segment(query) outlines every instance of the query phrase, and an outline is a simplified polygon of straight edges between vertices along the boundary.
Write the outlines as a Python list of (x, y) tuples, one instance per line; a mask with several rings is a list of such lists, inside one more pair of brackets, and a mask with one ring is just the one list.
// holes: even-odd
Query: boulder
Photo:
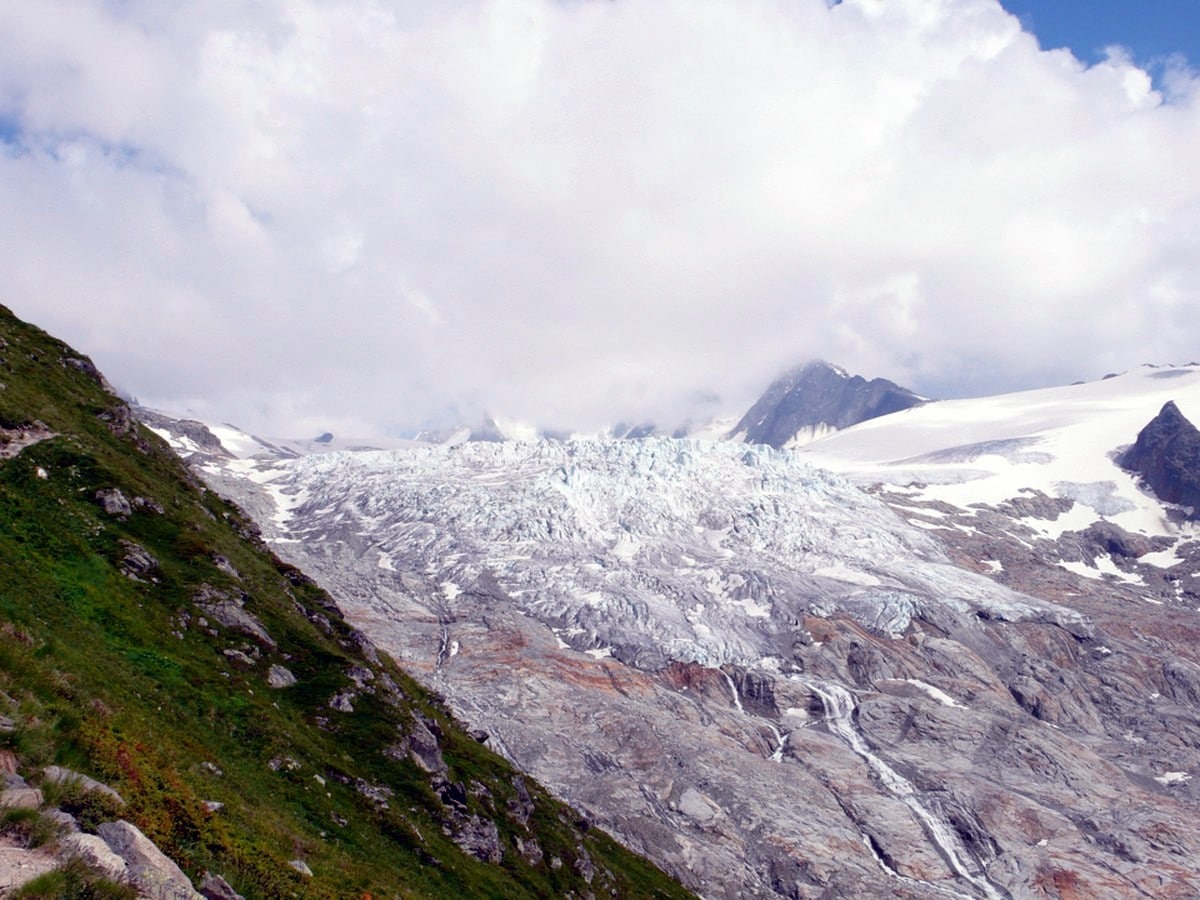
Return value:
[(125, 860), (130, 879), (142, 895), (157, 900), (197, 900), (201, 897), (182, 870), (133, 824), (123, 821), (103, 823), (97, 830), (100, 836), (113, 852)]
[(522, 827), (528, 828), (529, 820), (536, 808), (529, 793), (523, 778), (518, 775), (511, 780), (517, 794), (506, 803), (506, 808), (512, 818), (518, 822)]
[(99, 792), (107, 795), (123, 806), (126, 802), (117, 791), (109, 786), (80, 773), (58, 766), (48, 766), (43, 770), (46, 781), (53, 784), (76, 783), (86, 792)]
[(448, 768), (441, 752), (439, 741), (424, 718), (414, 714), (414, 724), (404, 743), (404, 748), (413, 762), (426, 772), (443, 775), (447, 772)]
[(206, 871), (203, 876), (199, 885), (199, 893), (208, 900), (244, 900), (243, 896), (235, 891), (223, 877)]
[(370, 693), (370, 683), (374, 681), (375, 675), (372, 671), (364, 667), (358, 666), (353, 666), (347, 670), (347, 677), (353, 681), (359, 690), (364, 690)]
[(495, 822), (474, 814), (452, 831), (451, 839), (465, 852), (479, 860), (493, 864), (499, 864), (504, 858), (498, 830)]
[(121, 540), (122, 557), (119, 565), (121, 572), (131, 579), (142, 581), (152, 581), (159, 568), (158, 560), (143, 547), (131, 541)]
[(544, 854), (540, 846), (535, 840), (531, 839), (524, 841), (520, 838), (515, 838), (515, 842), (517, 847), (518, 852), (528, 865), (532, 866), (536, 866), (540, 864), (544, 858)]
[(0, 895), (8, 896), (11, 890), (55, 869), (60, 865), (60, 860), (46, 848), (42, 847), (31, 850), (13, 846), (6, 842), (0, 842)]
[(128, 867), (124, 858), (113, 851), (105, 840), (98, 835), (75, 832), (67, 835), (59, 841), (65, 856), (82, 858), (88, 864), (99, 871), (107, 878), (114, 881), (120, 881), (128, 876)]
[(38, 789), (26, 787), (15, 787), (0, 791), (0, 808), (13, 809), (36, 809), (40, 807), (43, 801), (42, 792)]
[(128, 500), (120, 490), (116, 488), (98, 490), (94, 496), (106, 514), (123, 519), (128, 517), (132, 512), (132, 507)]
[(55, 823), (61, 833), (76, 833), (80, 831), (77, 819), (72, 815), (60, 809), (53, 809), (44, 813), (44, 816)]
[(269, 668), (267, 678), (267, 682), (268, 686), (274, 689), (282, 689), (295, 685), (297, 680), (293, 673), (285, 667), (276, 664), (272, 664)]
[(208, 618), (225, 627), (253, 638), (269, 650), (276, 650), (276, 643), (267, 632), (262, 622), (244, 609), (245, 597), (234, 597), (220, 592), (205, 584), (198, 592), (194, 599), (197, 608)]
[(254, 660), (245, 653), (237, 649), (231, 648), (222, 649), (222, 654), (231, 662), (250, 669), (254, 664)]

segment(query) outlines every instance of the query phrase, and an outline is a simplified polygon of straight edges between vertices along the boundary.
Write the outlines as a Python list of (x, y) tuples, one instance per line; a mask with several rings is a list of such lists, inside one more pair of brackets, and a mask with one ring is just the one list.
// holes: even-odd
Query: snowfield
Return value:
[(1027, 522), (1050, 537), (1104, 519), (1137, 534), (1175, 536), (1193, 527), (1181, 526), (1112, 459), (1135, 440), (1139, 431), (1171, 400), (1194, 423), (1200, 423), (1200, 366), (1165, 368), (1146, 366), (1134, 371), (1095, 382), (981, 398), (937, 402), (866, 422), (806, 446), (798, 455), (814, 464), (843, 474), (857, 485), (881, 483), (906, 489), (915, 500), (944, 502), (969, 512), (974, 504), (997, 504), (1033, 490), (1075, 501), (1075, 507), (1058, 519)]

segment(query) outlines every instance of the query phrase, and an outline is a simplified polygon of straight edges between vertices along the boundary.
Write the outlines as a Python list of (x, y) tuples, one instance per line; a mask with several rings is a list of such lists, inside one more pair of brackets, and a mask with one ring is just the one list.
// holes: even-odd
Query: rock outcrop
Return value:
[(1190, 508), (1189, 517), (1200, 518), (1200, 431), (1180, 411), (1174, 402), (1168, 401), (1159, 414), (1141, 430), (1135, 444), (1121, 456), (1120, 463), (1124, 468), (1140, 475), (1144, 483), (1162, 500)]
[(97, 830), (99, 835), (115, 854), (125, 860), (128, 876), (141, 894), (154, 900), (203, 900), (201, 896), (194, 888), (183, 871), (135, 826), (125, 820), (101, 824)]

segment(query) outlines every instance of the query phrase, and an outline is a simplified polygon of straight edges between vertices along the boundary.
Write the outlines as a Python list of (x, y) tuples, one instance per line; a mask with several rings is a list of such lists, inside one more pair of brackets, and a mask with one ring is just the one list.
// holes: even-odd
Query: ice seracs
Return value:
[(334, 453), (297, 459), (260, 476), (287, 515), (279, 520), (286, 537), (303, 542), (367, 539), (389, 558), (444, 582), (464, 583), (488, 575), (518, 609), (545, 623), (580, 651), (606, 648), (618, 659), (652, 667), (674, 660), (751, 665), (790, 646), (798, 618), (815, 610), (844, 612), (883, 634), (901, 634), (919, 611), (937, 604), (1013, 620), (1037, 616), (1075, 620), (1074, 613), (1052, 604), (1036, 604), (988, 580), (950, 567), (934, 540), (843, 480), (767, 447), (651, 439), (640, 441), (465, 445), (378, 453)]

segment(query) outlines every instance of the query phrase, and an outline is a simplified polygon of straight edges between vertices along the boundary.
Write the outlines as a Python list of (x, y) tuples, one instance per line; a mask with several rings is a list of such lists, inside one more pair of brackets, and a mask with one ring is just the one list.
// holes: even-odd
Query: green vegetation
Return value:
[(115, 883), (98, 875), (79, 859), (73, 859), (58, 869), (34, 879), (11, 894), (17, 900), (137, 900), (138, 892), (130, 886)]
[[(0, 736), (32, 781), (50, 763), (87, 773), (117, 789), (127, 805), (67, 786), (42, 784), (48, 798), (74, 813), (87, 829), (118, 815), (135, 823), (194, 879), (212, 870), (248, 897), (431, 897), (689, 896), (666, 876), (585, 823), (461, 729), (437, 700), (386, 659), (375, 661), (320, 588), (266, 551), (242, 513), (200, 485), (156, 436), (137, 425), (84, 357), (0, 309), (0, 711), (15, 727)], [(22, 896), (121, 896), (88, 876), (69, 870), (32, 883)], [(434, 734), (444, 767), (419, 763), (413, 748), (416, 733)], [(266, 683), (273, 664), (295, 675), (296, 685), (275, 689)], [(16, 815), (6, 828), (35, 830), (37, 820)], [(331, 707), (334, 695), (345, 695), (354, 711)], [(288, 864), (302, 859), (314, 874), (309, 878)]]

